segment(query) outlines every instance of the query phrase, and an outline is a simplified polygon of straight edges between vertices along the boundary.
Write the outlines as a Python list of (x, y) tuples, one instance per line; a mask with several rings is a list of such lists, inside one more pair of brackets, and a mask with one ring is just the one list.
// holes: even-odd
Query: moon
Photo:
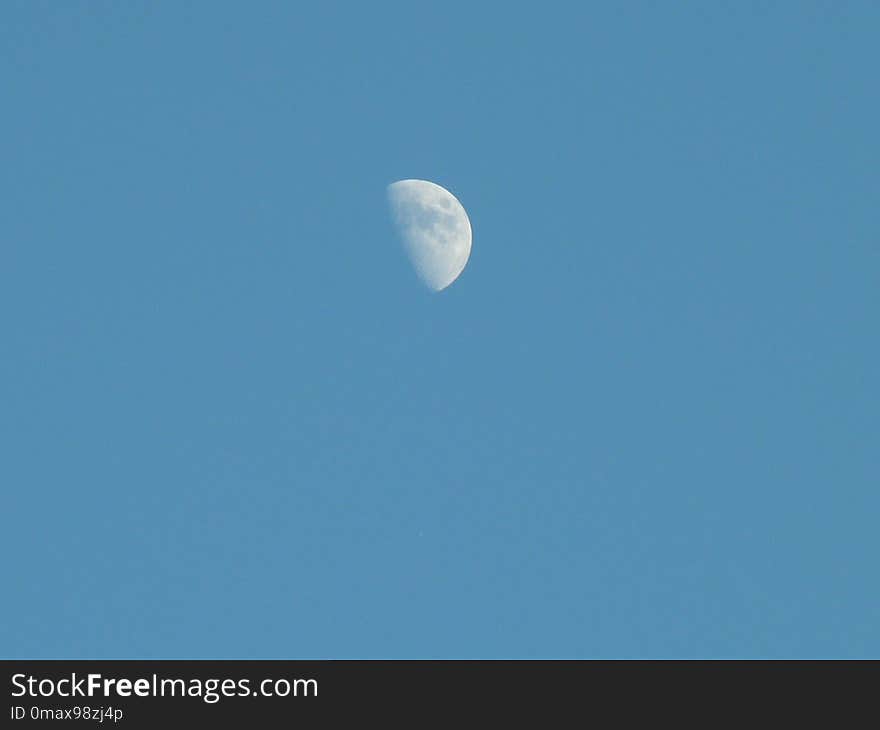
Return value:
[(432, 182), (415, 179), (407, 179), (392, 183), (387, 189), (389, 204), (394, 222), (406, 252), (419, 278), (432, 290), (439, 291), (449, 286), (460, 274), (467, 263), (471, 251), (472, 231), (469, 219), (463, 206), (449, 191)]

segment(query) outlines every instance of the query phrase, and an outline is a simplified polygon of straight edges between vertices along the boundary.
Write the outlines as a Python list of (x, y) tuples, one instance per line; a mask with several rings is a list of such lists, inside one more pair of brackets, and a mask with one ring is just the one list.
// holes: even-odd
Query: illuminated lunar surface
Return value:
[(388, 186), (388, 198), (393, 218), (407, 254), (418, 276), (432, 290), (439, 291), (449, 286), (462, 272), (470, 255), (472, 240), (472, 231), (467, 214), (460, 202), (446, 189), (429, 181), (409, 179), (396, 182)]

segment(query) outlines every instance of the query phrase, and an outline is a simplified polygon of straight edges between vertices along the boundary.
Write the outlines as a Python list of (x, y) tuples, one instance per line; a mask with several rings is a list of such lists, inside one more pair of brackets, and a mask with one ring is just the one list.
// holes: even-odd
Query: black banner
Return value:
[(600, 715), (621, 720), (651, 716), (659, 720), (701, 714), (701, 708), (711, 705), (713, 714), (758, 719), (816, 710), (835, 694), (836, 707), (849, 707), (873, 694), (878, 665), (867, 662), (827, 663), (814, 662), (478, 661), (83, 661), (1, 661), (7, 700), (2, 725), (14, 727), (44, 722), (121, 727), (193, 727), (218, 722), (243, 726), (270, 721), (274, 723), (324, 722), (342, 718), (362, 724), (394, 719), (417, 726), (443, 718), (463, 721), (476, 717), (525, 720), (542, 727), (549, 722), (586, 722)]

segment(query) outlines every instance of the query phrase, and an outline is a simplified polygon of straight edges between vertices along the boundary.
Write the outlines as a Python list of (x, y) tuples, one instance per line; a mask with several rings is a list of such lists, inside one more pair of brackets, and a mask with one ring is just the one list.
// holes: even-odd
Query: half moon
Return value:
[(409, 179), (396, 182), (388, 186), (388, 198), (393, 218), (407, 254), (418, 275), (427, 286), (437, 292), (449, 286), (462, 272), (470, 255), (472, 240), (472, 230), (466, 211), (458, 200), (446, 189), (429, 181), (413, 179)]

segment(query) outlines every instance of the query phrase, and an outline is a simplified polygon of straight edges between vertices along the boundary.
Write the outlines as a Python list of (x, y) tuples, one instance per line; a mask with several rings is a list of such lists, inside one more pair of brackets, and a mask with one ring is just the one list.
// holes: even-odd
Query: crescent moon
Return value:
[(407, 179), (393, 183), (387, 187), (389, 203), (393, 219), (407, 254), (420, 279), (432, 290), (439, 291), (449, 286), (460, 274), (467, 263), (471, 251), (472, 231), (469, 219), (463, 206), (451, 193), (439, 185), (425, 180)]

